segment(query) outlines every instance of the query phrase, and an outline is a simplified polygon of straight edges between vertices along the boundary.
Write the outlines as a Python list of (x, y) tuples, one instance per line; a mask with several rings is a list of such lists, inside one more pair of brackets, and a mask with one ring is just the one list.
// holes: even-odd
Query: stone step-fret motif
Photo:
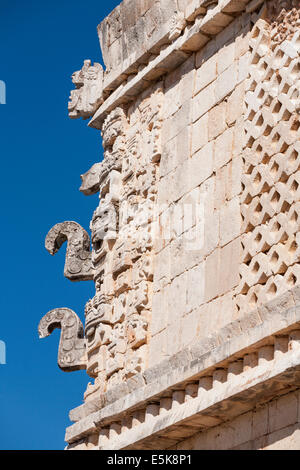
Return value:
[(269, 14), (281, 12), (276, 21), (274, 15), (272, 26), (266, 20), (259, 20), (254, 28), (250, 45), (252, 51), (248, 87), (246, 95), (244, 168), (241, 199), (243, 257), (240, 272), (241, 280), (237, 297), (238, 308), (243, 312), (264, 303), (300, 282), (299, 220), (300, 182), (300, 121), (299, 117), (300, 103), (300, 33), (295, 31), (295, 24), (289, 20), (291, 15), (298, 21), (299, 11), (294, 9), (288, 12), (288, 18), (284, 23), (281, 33), (274, 36), (273, 28), (280, 19), (286, 18), (287, 11), (275, 8), (274, 2), (269, 2)]

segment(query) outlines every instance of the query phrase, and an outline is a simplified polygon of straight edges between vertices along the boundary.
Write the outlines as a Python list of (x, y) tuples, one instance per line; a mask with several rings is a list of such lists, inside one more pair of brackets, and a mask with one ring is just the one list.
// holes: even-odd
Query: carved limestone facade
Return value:
[(106, 70), (88, 60), (72, 77), (74, 85), (68, 106), (70, 118), (90, 119), (89, 126), (101, 130), (104, 156), (81, 175), (83, 195), (99, 194), (99, 203), (90, 222), (90, 236), (76, 221), (57, 223), (46, 236), (46, 249), (54, 255), (66, 240), (67, 248), (64, 275), (72, 281), (94, 281), (95, 296), (86, 302), (84, 327), (76, 313), (67, 308), (57, 308), (44, 315), (39, 326), (40, 337), (48, 336), (56, 328), (61, 328), (58, 361), (60, 369), (68, 371), (85, 369), (90, 378), (82, 404), (70, 412), (71, 425), (66, 432), (68, 449), (300, 449), (300, 423), (298, 412), (300, 397), (300, 117), (300, 6), (298, 0), (186, 0), (150, 1), (122, 2), (97, 28)]

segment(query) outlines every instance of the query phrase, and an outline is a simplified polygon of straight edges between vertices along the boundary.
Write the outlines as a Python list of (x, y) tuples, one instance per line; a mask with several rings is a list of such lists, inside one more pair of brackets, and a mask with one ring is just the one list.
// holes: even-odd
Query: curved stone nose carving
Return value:
[(45, 240), (45, 246), (48, 252), (53, 255), (57, 252), (65, 241), (68, 241), (64, 271), (64, 276), (72, 281), (93, 280), (93, 272), (94, 272), (92, 264), (90, 246), (90, 238), (87, 232), (77, 223), (73, 221), (66, 221), (61, 223), (56, 224), (48, 233)]
[(40, 321), (38, 328), (39, 337), (44, 338), (50, 335), (55, 328), (61, 329), (61, 333), (58, 354), (58, 366), (64, 371), (68, 372), (77, 370), (86, 369), (86, 345), (84, 337), (84, 329), (82, 323), (76, 313), (68, 308), (58, 308), (48, 312)]

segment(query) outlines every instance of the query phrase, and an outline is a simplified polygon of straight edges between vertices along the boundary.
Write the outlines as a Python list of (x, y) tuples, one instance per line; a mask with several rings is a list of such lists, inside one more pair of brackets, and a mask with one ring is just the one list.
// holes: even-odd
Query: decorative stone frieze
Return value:
[[(74, 424), (66, 430), (68, 449), (188, 449), (293, 447), (298, 438), (299, 368), (299, 284), (300, 280), (299, 235), (300, 194), (299, 99), (299, 2), (295, 0), (208, 0), (124, 1), (97, 27), (106, 70), (88, 60), (73, 76), (74, 87), (69, 104), (70, 117), (90, 118), (89, 126), (101, 131), (104, 158), (82, 174), (80, 191), (85, 195), (99, 194), (99, 202), (90, 221), (91, 236), (75, 222), (66, 222), (53, 226), (46, 238), (46, 248), (52, 255), (67, 241), (65, 276), (72, 280), (93, 280), (96, 292), (85, 304), (85, 330), (76, 315), (68, 309), (56, 309), (41, 319), (40, 334), (46, 337), (56, 326), (62, 329), (58, 363), (63, 370), (85, 369), (91, 379), (84, 394), (84, 403), (69, 413)], [(266, 409), (269, 418), (257, 425), (256, 419)], [(278, 413), (282, 403), (288, 403), (290, 412)]]

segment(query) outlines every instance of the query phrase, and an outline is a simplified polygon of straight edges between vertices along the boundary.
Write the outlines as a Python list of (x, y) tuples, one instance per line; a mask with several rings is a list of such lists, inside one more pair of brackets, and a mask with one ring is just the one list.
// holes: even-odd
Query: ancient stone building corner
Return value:
[(83, 195), (99, 194), (99, 204), (88, 227), (83, 228), (75, 221), (58, 222), (46, 236), (46, 249), (54, 255), (66, 240), (67, 248), (64, 275), (72, 281), (94, 281), (96, 295), (85, 304), (85, 326), (70, 308), (58, 308), (49, 312), (40, 320), (39, 335), (46, 337), (56, 328), (62, 328), (57, 363), (65, 371), (84, 369), (91, 379), (84, 394), (84, 403), (70, 411), (71, 426), (65, 431), (69, 449), (300, 449), (300, 144), (300, 28), (300, 0), (125, 0), (97, 27), (105, 68), (88, 60), (71, 76), (74, 85), (68, 106), (70, 118), (88, 119), (89, 126), (101, 132), (105, 158), (81, 175)]

